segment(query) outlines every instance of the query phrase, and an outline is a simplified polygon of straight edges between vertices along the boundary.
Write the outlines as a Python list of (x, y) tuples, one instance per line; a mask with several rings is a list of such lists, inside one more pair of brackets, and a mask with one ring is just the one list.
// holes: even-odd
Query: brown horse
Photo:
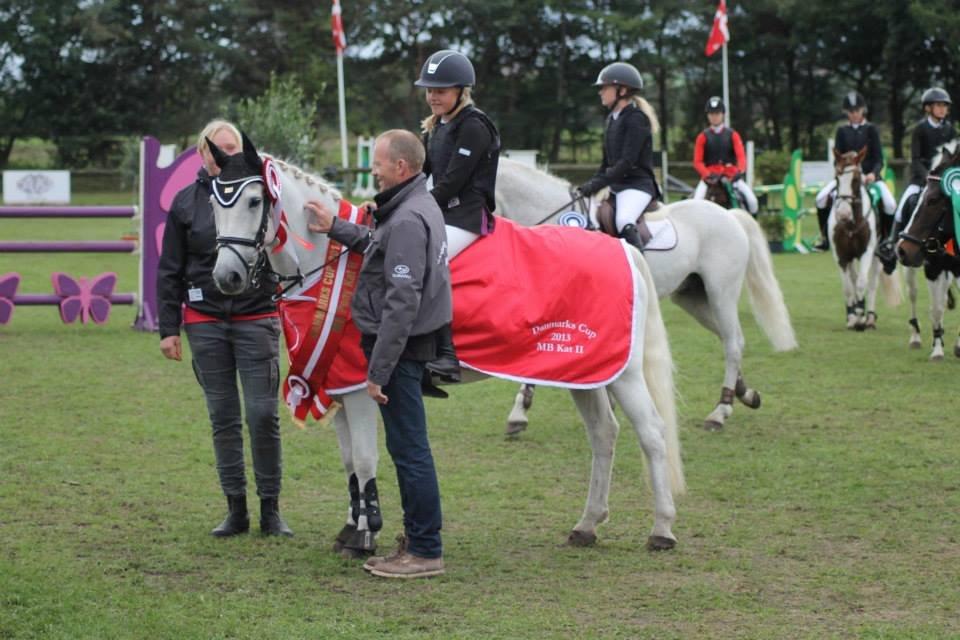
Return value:
[(705, 199), (713, 202), (726, 209), (737, 208), (741, 208), (741, 204), (736, 199), (731, 182), (725, 176), (719, 175), (711, 175), (704, 178), (704, 182), (707, 186), (707, 190), (705, 195)]
[(866, 152), (864, 148), (857, 152), (840, 153), (834, 150), (837, 189), (828, 223), (828, 233), (833, 240), (831, 250), (840, 269), (846, 303), (847, 328), (859, 331), (876, 328), (876, 291), (881, 267), (874, 255), (876, 240), (876, 216), (861, 178), (861, 163)]

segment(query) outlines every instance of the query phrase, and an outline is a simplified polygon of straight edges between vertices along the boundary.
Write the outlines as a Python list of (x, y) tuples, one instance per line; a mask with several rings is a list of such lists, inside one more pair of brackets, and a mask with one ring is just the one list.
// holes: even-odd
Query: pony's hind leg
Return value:
[(676, 511), (670, 477), (670, 473), (664, 422), (656, 410), (653, 399), (641, 375), (632, 374), (628, 371), (613, 383), (613, 391), (627, 417), (633, 425), (637, 434), (646, 459), (650, 478), (650, 484), (654, 499), (654, 525), (646, 543), (649, 550), (667, 550), (676, 546), (676, 538), (671, 530), (676, 517)]
[(725, 369), (720, 401), (706, 418), (702, 427), (709, 431), (716, 431), (722, 429), (726, 421), (733, 413), (733, 401), (742, 358), (743, 339), (739, 329), (739, 320), (736, 314), (736, 306), (733, 302), (733, 321), (735, 328), (733, 336), (730, 330), (730, 314), (725, 310), (717, 313), (719, 305), (711, 305), (701, 281), (700, 287), (693, 289), (688, 288), (671, 296), (672, 301), (685, 310), (703, 326), (719, 337), (724, 348), (725, 356)]
[(535, 386), (531, 384), (522, 384), (515, 398), (514, 405), (508, 417), (505, 433), (506, 436), (514, 436), (525, 430), (528, 425), (527, 411), (532, 407)]
[(575, 546), (588, 546), (596, 542), (596, 527), (607, 520), (609, 515), (608, 500), (615, 446), (619, 427), (604, 389), (592, 389), (590, 390), (571, 390), (574, 401), (584, 421), (592, 452), (591, 475), (586, 505), (580, 521), (576, 524), (568, 537), (568, 544)]

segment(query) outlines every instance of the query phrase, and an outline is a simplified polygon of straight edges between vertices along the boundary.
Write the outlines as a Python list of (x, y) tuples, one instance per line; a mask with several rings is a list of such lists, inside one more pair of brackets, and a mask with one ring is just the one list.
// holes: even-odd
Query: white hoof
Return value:
[(706, 431), (718, 431), (723, 429), (726, 420), (733, 412), (732, 404), (718, 403), (714, 410), (706, 418), (703, 426)]
[(911, 349), (918, 349), (922, 348), (922, 340), (920, 334), (912, 334), (907, 346)]

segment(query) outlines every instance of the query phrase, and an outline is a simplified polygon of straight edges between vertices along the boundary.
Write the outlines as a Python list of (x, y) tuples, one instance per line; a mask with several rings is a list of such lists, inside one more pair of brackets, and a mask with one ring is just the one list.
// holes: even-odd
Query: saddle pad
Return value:
[[(479, 239), (451, 262), (454, 307), (453, 336), (461, 365), (493, 376), (551, 386), (587, 388), (602, 386), (616, 378), (625, 368), (632, 348), (635, 271), (623, 243), (602, 233), (551, 225), (526, 229), (507, 219), (499, 218), (494, 233)], [(324, 390), (329, 396), (365, 388), (367, 362), (360, 348), (360, 335), (352, 321), (346, 324), (336, 353), (326, 372), (316, 372)], [(322, 285), (318, 280), (303, 287), (284, 299), (280, 306), (283, 329), (290, 359), (295, 359), (305, 335), (315, 320), (316, 299)], [(320, 418), (327, 408), (308, 392), (313, 417)]]
[(554, 225), (527, 228), (500, 217), (494, 233), (480, 238), (451, 261), (454, 304), (453, 338), (462, 366), (501, 378), (567, 388), (590, 388), (605, 385), (623, 372), (630, 354), (633, 333), (634, 273), (625, 244), (604, 234)]
[(671, 250), (676, 247), (678, 239), (676, 229), (671, 221), (667, 219), (653, 220), (647, 219), (646, 224), (652, 236), (651, 240), (643, 247), (643, 251), (666, 251)]

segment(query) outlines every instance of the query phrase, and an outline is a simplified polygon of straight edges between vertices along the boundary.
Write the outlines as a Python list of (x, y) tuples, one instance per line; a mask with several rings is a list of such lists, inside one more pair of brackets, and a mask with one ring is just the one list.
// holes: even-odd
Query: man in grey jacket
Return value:
[(363, 567), (376, 576), (403, 578), (427, 577), (444, 573), (440, 532), (442, 517), (437, 476), (428, 439), (421, 385), (425, 364), (436, 358), (437, 332), (452, 320), (452, 304), (446, 238), (442, 213), (426, 186), (422, 172), (424, 149), (416, 134), (402, 130), (390, 130), (380, 135), (375, 142), (372, 170), (381, 190), (375, 198), (374, 229), (337, 218), (319, 202), (311, 201), (306, 206), (314, 215), (309, 230), (325, 233), (351, 250), (365, 254), (351, 309), (368, 359), (367, 392), (379, 405), (385, 428), (387, 448), (395, 464), (404, 516), (405, 541), (394, 555), (370, 559)]

